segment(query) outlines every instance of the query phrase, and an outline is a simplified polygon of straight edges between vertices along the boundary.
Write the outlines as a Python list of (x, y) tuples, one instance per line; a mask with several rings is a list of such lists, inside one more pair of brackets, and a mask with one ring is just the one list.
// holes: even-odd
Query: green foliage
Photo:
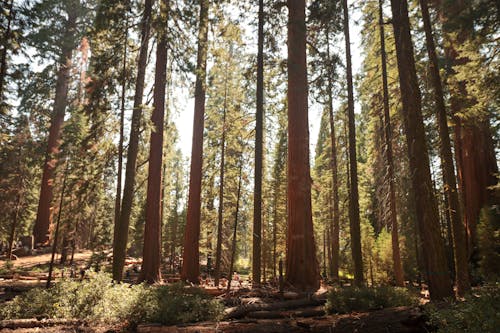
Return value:
[(453, 302), (449, 307), (438, 309), (435, 305), (431, 303), (425, 306), (425, 311), (429, 318), (429, 323), (436, 328), (438, 333), (471, 332), (497, 332), (500, 325), (500, 303), (499, 284), (490, 286), (486, 286), (475, 292), (466, 296), (464, 301)]
[(354, 311), (366, 311), (398, 306), (412, 306), (417, 304), (418, 298), (414, 295), (404, 288), (383, 286), (383, 287), (370, 288), (364, 287), (360, 288), (356, 287), (351, 287), (337, 288), (329, 292), (325, 308), (328, 313), (348, 313)]
[(169, 286), (149, 287), (145, 285), (139, 285), (115, 284), (107, 274), (90, 272), (90, 279), (82, 281), (68, 280), (62, 281), (50, 289), (33, 289), (9, 302), (0, 311), (0, 319), (27, 318), (76, 318), (93, 322), (104, 322), (109, 323), (127, 321), (131, 324), (137, 324), (141, 322), (158, 322), (164, 324), (171, 324), (218, 319), (222, 311), (222, 304), (215, 300), (208, 297), (200, 288), (186, 288), (181, 284)]
[(486, 207), (481, 210), (480, 221), (477, 228), (478, 237), (480, 273), (485, 280), (499, 282), (500, 272), (500, 217), (496, 211), (496, 207)]

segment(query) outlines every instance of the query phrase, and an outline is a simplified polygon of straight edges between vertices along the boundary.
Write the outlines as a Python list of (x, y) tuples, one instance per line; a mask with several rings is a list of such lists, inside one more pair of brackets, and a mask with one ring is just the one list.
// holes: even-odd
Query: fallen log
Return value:
[(84, 323), (80, 320), (74, 319), (43, 319), (39, 320), (35, 318), (29, 319), (20, 319), (4, 320), (0, 321), (0, 329), (15, 329), (26, 328), (47, 327), (58, 326), (62, 325), (67, 326), (81, 325)]
[(245, 304), (230, 308), (226, 309), (224, 317), (226, 319), (238, 319), (243, 317), (251, 312), (260, 311), (287, 310), (297, 308), (315, 306), (323, 305), (325, 302), (324, 300), (312, 299), (301, 299), (297, 300), (259, 304)]

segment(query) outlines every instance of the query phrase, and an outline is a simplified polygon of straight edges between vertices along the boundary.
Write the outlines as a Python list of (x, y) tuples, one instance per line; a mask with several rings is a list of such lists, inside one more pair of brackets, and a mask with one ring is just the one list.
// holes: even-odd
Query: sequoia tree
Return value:
[(200, 8), (198, 38), (198, 44), (195, 91), (194, 116), (191, 158), (189, 191), (186, 226), (184, 236), (184, 242), (183, 263), (181, 275), (181, 279), (190, 281), (194, 283), (198, 283), (199, 269), (199, 247), (200, 227), (201, 205), (201, 192), (203, 149), (203, 137), (205, 106), (206, 75), (208, 40), (208, 22), (209, 0), (200, 0)]
[(49, 236), (49, 228), (51, 220), (51, 203), (53, 195), (54, 179), (54, 173), (56, 166), (60, 143), (60, 137), (64, 120), (65, 111), (68, 104), (68, 95), (72, 56), (75, 45), (76, 33), (76, 22), (78, 13), (79, 1), (69, 1), (64, 3), (63, 7), (67, 14), (67, 18), (64, 24), (65, 31), (61, 37), (60, 53), (58, 64), (56, 87), (53, 109), (53, 113), (51, 119), (41, 185), (37, 215), (33, 231), (34, 240), (35, 244), (42, 244), (47, 243)]
[(287, 94), (288, 104), (288, 216), (286, 271), (286, 282), (293, 288), (306, 291), (316, 290), (319, 286), (319, 272), (313, 231), (311, 205), (311, 183), (309, 159), (308, 97), (308, 90), (306, 56), (305, 0), (288, 0), (288, 61), (287, 65), (288, 77), (288, 90)]
[(153, 283), (161, 280), (160, 266), (161, 260), (161, 211), (162, 189), (163, 138), (164, 128), (165, 102), (167, 59), (167, 26), (169, 6), (169, 0), (162, 0), (160, 4), (160, 14), (159, 21), (157, 25), (158, 43), (156, 53), (156, 62), (153, 101), (153, 112), (151, 118), (154, 127), (151, 132), (150, 139), (149, 170), (147, 184), (146, 217), (144, 233), (143, 252), (143, 259), (141, 272), (139, 280)]
[(404, 125), (408, 150), (409, 165), (412, 171), (411, 176), (412, 185), (415, 195), (415, 201), (418, 228), (422, 244), (426, 272), (428, 278), (430, 295), (432, 299), (439, 300), (453, 295), (443, 241), (441, 237), (437, 202), (433, 192), (428, 151), (425, 134), (422, 112), (421, 95), (417, 76), (409, 23), (407, 0), (391, 0), (394, 30), (401, 96), (404, 118)]

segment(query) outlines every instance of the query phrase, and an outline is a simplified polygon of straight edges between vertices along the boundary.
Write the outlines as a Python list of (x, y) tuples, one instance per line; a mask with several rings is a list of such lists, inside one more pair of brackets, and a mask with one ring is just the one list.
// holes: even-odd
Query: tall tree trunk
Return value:
[(217, 235), (216, 254), (216, 258), (214, 276), (214, 283), (217, 288), (219, 284), (220, 273), (220, 269), (222, 258), (222, 244), (223, 222), (224, 200), (224, 187), (225, 165), (225, 150), (226, 132), (226, 128), (227, 86), (227, 79), (228, 81), (227, 72), (227, 67), (226, 65), (225, 74), (224, 91), (223, 114), (221, 149), (220, 170), (219, 187), (218, 218)]
[(11, 0), (8, 4), (6, 9), (8, 12), (7, 22), (7, 26), (2, 39), (2, 52), (0, 56), (0, 114), (4, 113), (3, 112), (4, 96), (4, 86), (7, 73), (7, 54), (9, 46), (11, 31), (11, 26), (13, 19), (13, 0)]
[(11, 228), (9, 237), (8, 248), (8, 260), (12, 260), (12, 254), (15, 237), (17, 225), (18, 224), (19, 212), (22, 200), (23, 200), (22, 187), (22, 182), (23, 184), (22, 180), (20, 183), (19, 190), (20, 191), (17, 196), (16, 205), (13, 213), (12, 220)]
[[(340, 214), (339, 209), (339, 195), (338, 191), (339, 183), (338, 171), (336, 134), (335, 127), (335, 123), (333, 109), (333, 84), (332, 79), (329, 75), (328, 84), (328, 102), (331, 144), (331, 160), (332, 182), (332, 196), (333, 213), (332, 211), (333, 218), (331, 230), (332, 265), (331, 268), (331, 277), (334, 282), (339, 282), (339, 260), (340, 244), (339, 239), (340, 227), (339, 218)], [(330, 57), (329, 41), (328, 40), (327, 49), (328, 57)]]
[(227, 287), (228, 292), (231, 286), (231, 282), (232, 278), (231, 278), (234, 267), (235, 255), (236, 255), (237, 233), (238, 219), (240, 203), (241, 194), (242, 178), (243, 163), (244, 162), (240, 161), (239, 173), (237, 193), (236, 200), (236, 206), (234, 216), (234, 222), (233, 235), (231, 255), (229, 272), (228, 273), (228, 277), (229, 281)]
[(349, 166), (351, 178), (349, 196), (349, 214), (350, 226), (351, 246), (352, 256), (354, 264), (354, 283), (359, 286), (363, 284), (363, 266), (361, 246), (360, 218), (359, 211), (359, 199), (358, 188), (357, 165), (356, 142), (354, 105), (352, 71), (349, 26), (349, 21), (347, 0), (342, 0), (344, 32), (346, 49), (347, 80), (348, 98), (348, 111), (349, 133)]
[(404, 123), (407, 141), (412, 183), (415, 195), (417, 219), (423, 247), (424, 260), (428, 277), (430, 294), (432, 299), (439, 300), (453, 295), (443, 241), (440, 235), (439, 219), (436, 199), (433, 193), (428, 152), (426, 142), (421, 106), (421, 98), (416, 71), (409, 24), (407, 1), (391, 0), (396, 47), (400, 86), (404, 115)]
[(392, 248), (393, 266), (396, 285), (402, 287), (404, 286), (404, 276), (400, 253), (396, 204), (394, 166), (393, 160), (392, 139), (392, 129), (390, 121), (388, 84), (387, 75), (387, 65), (385, 46), (385, 39), (383, 13), (382, 7), (383, 3), (383, 0), (379, 0), (379, 18), (381, 53), (381, 62), (383, 87), (384, 135), (386, 148), (387, 170), (387, 174), (389, 185), (389, 194), (390, 216), (391, 228)]
[(312, 221), (311, 202), (311, 183), (309, 159), (308, 94), (306, 55), (305, 0), (288, 0), (289, 17), (288, 22), (288, 60), (287, 64), (288, 78), (288, 89), (287, 93), (288, 105), (288, 215), (286, 269), (286, 281), (292, 287), (301, 290), (316, 290), (319, 286), (319, 272)]
[(121, 281), (125, 262), (125, 258), (127, 245), (131, 211), (132, 210), (135, 182), (137, 157), (139, 145), (140, 125), (142, 115), (145, 74), (147, 62), (151, 20), (151, 16), (153, 0), (145, 0), (145, 5), (141, 25), (141, 44), (139, 52), (138, 65), (138, 69), (135, 88), (134, 103), (129, 142), (128, 146), (125, 179), (118, 231), (114, 240), (113, 249), (113, 279), (117, 281)]
[(209, 0), (200, 0), (200, 5), (197, 64), (196, 75), (194, 116), (190, 178), (187, 218), (184, 236), (183, 267), (182, 265), (181, 279), (190, 281), (194, 283), (198, 283), (199, 269), (199, 249), (201, 202), (201, 193), (203, 142), (204, 117), (205, 109), (205, 88), (208, 40), (208, 22)]
[(147, 186), (146, 213), (143, 248), (143, 257), (141, 273), (139, 277), (139, 281), (145, 281), (150, 284), (156, 282), (161, 281), (160, 265), (161, 261), (161, 203), (163, 148), (164, 121), (165, 111), (166, 74), (167, 64), (167, 31), (169, 8), (169, 0), (162, 0), (160, 4), (160, 21), (157, 28), (159, 34), (158, 39), (159, 39), (156, 52), (156, 62), (153, 101), (153, 112), (151, 118), (152, 123), (154, 127), (151, 132), (150, 139), (149, 169)]
[(262, 169), (263, 147), (263, 86), (263, 42), (264, 36), (263, 32), (264, 18), (263, 0), (259, 0), (258, 23), (258, 42), (257, 65), (256, 111), (255, 144), (255, 168), (254, 191), (253, 235), (252, 277), (254, 285), (259, 285), (261, 280), (261, 255), (262, 201)]
[(124, 131), (125, 106), (126, 96), (126, 73), (127, 55), (128, 33), (128, 18), (126, 18), (126, 25), (124, 33), (124, 44), (122, 64), (122, 84), (121, 89), (120, 112), (120, 129), (118, 147), (118, 154), (117, 177), (116, 192), (115, 196), (114, 229), (114, 240), (118, 239), (119, 223), (121, 208), (122, 177), (123, 161), (123, 153)]
[[(466, 231), (466, 246), (469, 260), (477, 248), (476, 228), (481, 208), (486, 205), (495, 203), (494, 194), (490, 187), (496, 185), (498, 181), (497, 177), (498, 167), (490, 124), (489, 115), (474, 115), (469, 113), (468, 108), (476, 103), (473, 97), (468, 94), (466, 80), (456, 79), (450, 87), (450, 107), (455, 123), (454, 133), (455, 151), (455, 156), (457, 167), (458, 186), (463, 207), (463, 221)], [(444, 37), (448, 43), (445, 49), (445, 55), (448, 61), (451, 75), (455, 74), (453, 67), (466, 64), (471, 60), (466, 56), (460, 55), (458, 50), (474, 32), (473, 21), (461, 19), (461, 13), (468, 11), (467, 7), (471, 6), (470, 1), (459, 1), (443, 5), (447, 2), (438, 0), (437, 3), (441, 5), (440, 12), (440, 19), (443, 24)], [(466, 114), (468, 118), (461, 118)]]
[(443, 91), (439, 70), (435, 44), (433, 36), (427, 0), (420, 0), (420, 4), (424, 25), (431, 78), (433, 87), (438, 124), (440, 143), (441, 164), (443, 169), (444, 191), (445, 191), (447, 211), (451, 224), (453, 246), (455, 269), (455, 276), (457, 288), (457, 294), (462, 297), (466, 292), (470, 290), (470, 286), (466, 248), (465, 229), (461, 219), (460, 208), (455, 175), (451, 146), (448, 129), (448, 124)]
[(43, 167), (43, 172), (37, 214), (33, 232), (34, 240), (36, 245), (48, 243), (49, 238), (49, 228), (51, 221), (51, 203), (53, 195), (54, 172), (57, 162), (57, 157), (59, 150), (61, 130), (68, 101), (68, 89), (70, 77), (71, 63), (73, 47), (75, 37), (76, 23), (77, 16), (74, 8), (68, 8), (68, 18), (66, 23), (62, 46), (61, 55), (59, 61), (59, 68), (57, 74), (56, 88), (53, 112), (49, 133), (47, 146), (45, 163)]

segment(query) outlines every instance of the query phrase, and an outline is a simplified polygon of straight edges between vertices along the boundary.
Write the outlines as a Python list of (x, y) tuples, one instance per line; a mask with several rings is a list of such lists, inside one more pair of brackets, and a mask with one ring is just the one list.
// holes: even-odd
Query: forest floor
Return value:
[[(211, 333), (221, 332), (230, 333), (289, 332), (293, 333), (312, 332), (334, 332), (383, 333), (429, 332), (424, 316), (418, 308), (404, 307), (390, 308), (368, 312), (333, 315), (326, 314), (324, 308), (327, 288), (320, 289), (317, 293), (307, 295), (289, 292), (281, 293), (271, 288), (249, 289), (236, 287), (234, 283), (230, 292), (212, 287), (206, 287), (208, 293), (220, 299), (225, 305), (224, 317), (221, 321), (171, 326), (151, 325), (140, 325), (132, 331), (143, 333)], [(11, 262), (12, 266), (7, 270), (5, 261), (0, 260), (0, 306), (17, 295), (35, 287), (45, 287), (47, 276), (47, 267), (50, 261), (50, 253), (41, 255), (22, 257)], [(44, 332), (51, 333), (62, 332), (95, 333), (128, 332), (122, 325), (92, 325), (76, 320), (51, 320), (21, 319), (23, 320), (0, 321), (0, 332), (25, 333)], [(87, 267), (92, 254), (89, 250), (75, 254), (74, 262), (76, 268)], [(69, 276), (69, 271), (57, 270), (54, 276), (58, 278), (62, 275)]]

